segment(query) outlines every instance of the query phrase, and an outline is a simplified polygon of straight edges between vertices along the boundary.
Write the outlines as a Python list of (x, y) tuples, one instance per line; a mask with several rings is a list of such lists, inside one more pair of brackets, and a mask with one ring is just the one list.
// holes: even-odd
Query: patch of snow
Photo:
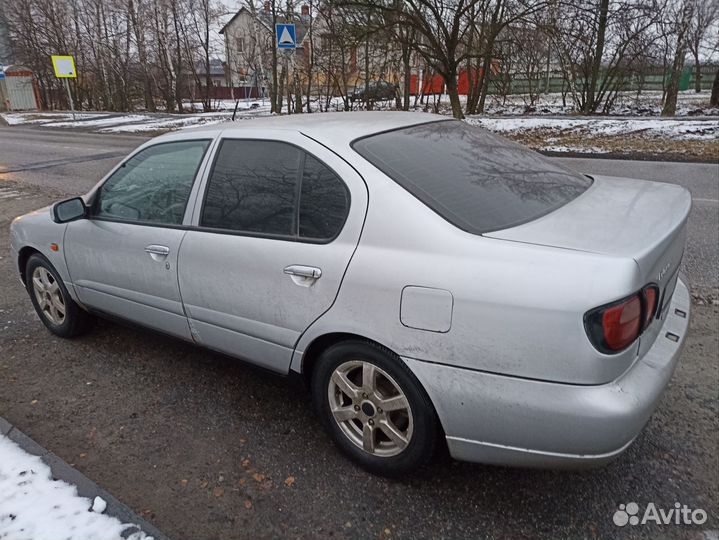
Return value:
[(500, 118), (496, 117), (469, 117), (466, 122), (500, 133), (513, 133), (537, 130), (544, 130), (567, 134), (574, 134), (594, 138), (609, 136), (636, 136), (674, 140), (702, 140), (709, 141), (719, 139), (719, 120), (660, 119), (644, 118), (628, 118), (624, 119), (608, 118), (589, 118), (569, 117), (565, 118), (523, 117)]
[(140, 122), (150, 119), (150, 117), (144, 115), (130, 114), (128, 115), (111, 117), (109, 118), (104, 118), (93, 120), (65, 122), (58, 122), (47, 125), (50, 127), (94, 127), (110, 125), (115, 125), (133, 122)]
[[(564, 97), (558, 92), (536, 95), (533, 102), (528, 94), (512, 94), (504, 96), (489, 93), (485, 105), (485, 114), (492, 116), (502, 116), (531, 115), (536, 116), (577, 114), (578, 110), (572, 101), (571, 94), (567, 93)], [(609, 116), (638, 116), (645, 117), (660, 116), (662, 108), (662, 91), (643, 91), (638, 97), (636, 91), (619, 92), (619, 94), (607, 111)], [(679, 92), (676, 117), (707, 116), (719, 116), (719, 107), (709, 107), (710, 92), (707, 90), (697, 93), (692, 90)], [(424, 104), (417, 102), (417, 109), (421, 111), (425, 106), (432, 111), (435, 103), (439, 101), (439, 113), (452, 114), (448, 94), (426, 95)], [(463, 107), (466, 102), (466, 96), (459, 95), (459, 99)], [(412, 107), (415, 102), (412, 96)]]
[[(1, 115), (9, 125), (34, 124), (43, 124), (60, 120), (66, 120), (74, 118), (71, 113), (65, 113), (45, 112), (41, 113), (35, 112), (29, 112), (25, 113), (4, 113)], [(75, 120), (105, 117), (109, 115), (106, 113), (75, 113)]]
[[(89, 499), (78, 496), (76, 487), (60, 480), (53, 480), (50, 467), (39, 457), (27, 453), (6, 436), (0, 436), (0, 538), (19, 540), (27, 539), (60, 540), (86, 540), (90, 539), (123, 540), (123, 533), (131, 528), (138, 529), (135, 525), (121, 523), (119, 519), (89, 510), (96, 507)], [(143, 531), (136, 531), (129, 535), (128, 540), (152, 540)]]
[(480, 117), (467, 117), (466, 121), (471, 124), (497, 132), (508, 132), (527, 131), (539, 129), (554, 129), (565, 130), (572, 129), (583, 124), (581, 120), (569, 118), (518, 117), (502, 118), (490, 118), (482, 116)]
[[(235, 102), (232, 102), (232, 109), (228, 110), (194, 114), (174, 115), (164, 118), (151, 118), (146, 122), (134, 123), (123, 125), (106, 127), (97, 131), (109, 133), (137, 133), (181, 129), (212, 125), (231, 120)], [(240, 102), (237, 112), (236, 119), (240, 120), (260, 116), (266, 116), (270, 114), (270, 105), (251, 106), (262, 102)]]
[(107, 508), (107, 504), (105, 500), (102, 498), (98, 496), (96, 496), (93, 501), (92, 508), (90, 509), (94, 512), (102, 514), (105, 510)]
[(214, 116), (210, 117), (190, 115), (176, 118), (163, 119), (159, 119), (141, 123), (129, 124), (111, 127), (103, 128), (99, 132), (120, 133), (149, 132), (168, 129), (180, 129), (190, 127), (220, 123), (230, 118), (226, 114), (221, 117)]
[(548, 145), (537, 148), (537, 150), (544, 151), (563, 153), (595, 153), (599, 154), (604, 153), (608, 153), (608, 150), (597, 147), (575, 147), (563, 145), (552, 145)]
[(207, 120), (197, 123), (190, 123), (180, 126), (179, 129), (186, 129), (195, 127), (199, 127), (208, 126), (225, 122), (230, 121), (231, 117), (226, 117), (228, 118), (223, 118), (211, 120)]

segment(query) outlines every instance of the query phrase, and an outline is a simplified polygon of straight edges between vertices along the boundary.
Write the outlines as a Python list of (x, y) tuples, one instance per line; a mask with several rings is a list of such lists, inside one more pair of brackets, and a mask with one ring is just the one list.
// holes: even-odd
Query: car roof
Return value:
[(170, 140), (189, 139), (204, 135), (214, 138), (220, 135), (227, 136), (247, 137), (257, 130), (287, 130), (299, 132), (321, 143), (329, 145), (348, 145), (356, 139), (382, 132), (420, 124), (452, 119), (446, 116), (417, 112), (385, 111), (363, 111), (361, 112), (342, 112), (284, 115), (262, 117), (225, 122), (211, 126), (188, 129), (161, 136), (157, 139)]

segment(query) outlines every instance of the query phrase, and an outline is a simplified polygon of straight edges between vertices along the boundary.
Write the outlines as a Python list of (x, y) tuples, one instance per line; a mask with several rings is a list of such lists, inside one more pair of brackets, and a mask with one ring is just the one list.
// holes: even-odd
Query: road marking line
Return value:
[(692, 200), (695, 202), (704, 203), (715, 204), (719, 204), (719, 200), (718, 199), (700, 198), (693, 198)]

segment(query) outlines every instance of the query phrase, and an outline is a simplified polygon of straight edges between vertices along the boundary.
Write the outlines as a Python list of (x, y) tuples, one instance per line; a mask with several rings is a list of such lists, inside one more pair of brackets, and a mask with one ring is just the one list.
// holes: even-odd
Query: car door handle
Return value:
[(160, 245), (148, 245), (144, 250), (151, 255), (163, 256), (167, 256), (170, 251), (169, 247)]
[(321, 278), (322, 272), (320, 268), (298, 265), (291, 265), (284, 268), (284, 273), (289, 275), (302, 277), (307, 278), (317, 279)]

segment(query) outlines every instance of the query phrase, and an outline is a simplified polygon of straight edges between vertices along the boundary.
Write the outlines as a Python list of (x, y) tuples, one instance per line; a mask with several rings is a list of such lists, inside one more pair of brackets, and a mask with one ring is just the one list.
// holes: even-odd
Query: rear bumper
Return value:
[(596, 386), (582, 386), (522, 379), (463, 369), (404, 358), (407, 364), (423, 384), (434, 404), (444, 429), (451, 456), (461, 460), (506, 465), (548, 467), (594, 466), (604, 464), (623, 452), (634, 440), (650, 417), (671, 377), (681, 354), (689, 323), (691, 299), (686, 284), (679, 280), (660, 332), (651, 348), (621, 376), (610, 383)]

